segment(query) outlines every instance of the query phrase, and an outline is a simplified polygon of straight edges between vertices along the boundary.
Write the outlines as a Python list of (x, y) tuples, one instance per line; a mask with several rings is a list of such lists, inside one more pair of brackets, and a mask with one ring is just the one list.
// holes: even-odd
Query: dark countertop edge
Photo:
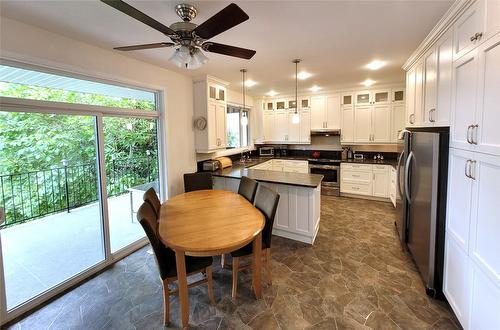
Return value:
[[(286, 182), (261, 179), (254, 179), (259, 182), (263, 182), (275, 184), (279, 184), (293, 186), (303, 187), (308, 188), (313, 188), (311, 189), (317, 188), (321, 184), (322, 179), (318, 185), (309, 185), (297, 183), (294, 183)], [(228, 178), (241, 180), (241, 176), (235, 176), (230, 174), (226, 174), (212, 173), (213, 176), (222, 177)]]
[(397, 160), (377, 160), (367, 159), (359, 160), (349, 159), (345, 159), (340, 161), (342, 162), (340, 163), (352, 163), (359, 164), (378, 165), (384, 165), (397, 166)]

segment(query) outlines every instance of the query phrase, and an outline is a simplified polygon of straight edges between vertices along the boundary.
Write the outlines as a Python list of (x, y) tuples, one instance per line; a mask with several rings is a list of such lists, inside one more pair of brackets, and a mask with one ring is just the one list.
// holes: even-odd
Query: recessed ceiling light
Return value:
[(373, 60), (373, 61), (366, 65), (365, 67), (371, 70), (377, 70), (381, 68), (386, 65), (386, 63), (385, 61), (377, 60)]
[(271, 96), (276, 96), (278, 93), (276, 91), (272, 90), (267, 93), (266, 94), (266, 95)]
[(363, 85), (367, 87), (372, 85), (376, 82), (370, 79), (367, 79), (361, 83)]
[(310, 88), (308, 89), (313, 92), (317, 92), (317, 91), (321, 90), (321, 87), (320, 87), (316, 85), (315, 85)]
[(245, 81), (245, 86), (247, 87), (251, 87), (257, 84), (258, 83), (250, 79), (249, 79)]
[(312, 76), (313, 75), (307, 72), (303, 71), (297, 74), (297, 78), (301, 80), (304, 80)]

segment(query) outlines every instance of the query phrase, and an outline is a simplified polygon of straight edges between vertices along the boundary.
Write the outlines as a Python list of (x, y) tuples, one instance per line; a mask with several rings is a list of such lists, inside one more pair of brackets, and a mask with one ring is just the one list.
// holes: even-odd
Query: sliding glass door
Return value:
[(104, 260), (103, 228), (101, 218), (101, 205), (99, 201), (98, 156), (96, 144), (95, 116), (52, 115), (33, 113), (0, 112), (0, 204), (3, 214), (3, 223), (0, 228), (1, 242), (6, 298), (6, 306), (8, 310), (18, 306)]
[(0, 325), (33, 308), (44, 301), (127, 255), (147, 243), (144, 231), (136, 219), (136, 212), (142, 202), (142, 195), (148, 188), (154, 188), (159, 196), (164, 179), (159, 163), (159, 117), (158, 104), (159, 96), (157, 92), (40, 71), (0, 64)]

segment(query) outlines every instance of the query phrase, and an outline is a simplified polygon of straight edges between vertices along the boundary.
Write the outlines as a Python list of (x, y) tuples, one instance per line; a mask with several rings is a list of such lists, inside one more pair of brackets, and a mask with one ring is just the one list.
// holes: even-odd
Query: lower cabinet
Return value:
[(448, 183), (444, 280), (444, 292), (452, 308), (465, 329), (500, 329), (500, 259), (498, 255), (500, 248), (500, 205), (498, 197), (500, 193), (500, 157), (450, 148)]
[(384, 198), (389, 198), (389, 171), (390, 165), (366, 164), (359, 164), (341, 163), (341, 172), (340, 192), (342, 193), (360, 195)]
[(396, 207), (397, 197), (397, 173), (396, 169), (392, 166), (390, 166), (389, 183), (389, 197), (394, 207)]
[[(273, 228), (273, 234), (279, 236), (310, 244), (313, 244), (319, 229), (320, 220), (321, 194), (321, 186), (313, 188), (273, 183), (259, 182), (263, 185), (279, 193), (280, 198)], [(240, 181), (239, 179), (214, 176), (214, 189), (227, 190), (237, 192)]]

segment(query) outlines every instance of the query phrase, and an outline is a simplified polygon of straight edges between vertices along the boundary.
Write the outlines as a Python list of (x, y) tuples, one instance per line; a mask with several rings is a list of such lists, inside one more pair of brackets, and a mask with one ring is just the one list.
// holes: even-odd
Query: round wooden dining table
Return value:
[(175, 251), (181, 310), (182, 326), (186, 328), (189, 322), (188, 290), (185, 260), (185, 255), (194, 256), (211, 256), (229, 253), (253, 242), (253, 265), (252, 284), (257, 299), (261, 298), (261, 268), (262, 232), (265, 222), (263, 214), (242, 196), (233, 192), (221, 190), (199, 190), (178, 195), (166, 201), (161, 205), (159, 228), (159, 237), (164, 244)]

